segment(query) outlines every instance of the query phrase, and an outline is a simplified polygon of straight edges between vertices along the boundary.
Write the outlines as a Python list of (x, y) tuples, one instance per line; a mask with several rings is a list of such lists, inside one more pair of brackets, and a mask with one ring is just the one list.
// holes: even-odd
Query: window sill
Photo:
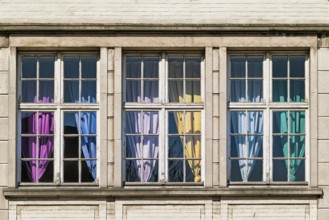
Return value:
[(42, 199), (47, 198), (47, 199), (51, 198), (55, 199), (62, 198), (72, 198), (76, 199), (83, 198), (96, 198), (103, 199), (117, 197), (153, 197), (157, 198), (162, 197), (184, 197), (188, 198), (193, 197), (197, 197), (199, 198), (206, 197), (266, 197), (271, 196), (280, 197), (320, 197), (324, 194), (321, 188), (310, 188), (307, 186), (301, 186), (297, 188), (296, 186), (252, 186), (236, 187), (220, 188), (180, 187), (166, 187), (162, 186), (144, 187), (140, 188), (136, 187), (132, 188), (120, 188), (116, 187), (110, 188), (87, 188), (83, 187), (42, 187), (34, 188), (30, 187), (12, 188), (3, 189), (4, 195), (7, 199), (28, 198), (38, 198)]

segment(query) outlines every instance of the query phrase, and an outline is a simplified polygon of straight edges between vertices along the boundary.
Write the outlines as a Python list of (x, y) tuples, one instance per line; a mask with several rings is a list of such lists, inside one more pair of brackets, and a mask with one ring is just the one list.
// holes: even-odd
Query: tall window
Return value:
[(229, 86), (230, 90), (229, 101), (229, 152), (230, 182), (270, 182), (274, 183), (301, 182), (307, 181), (305, 162), (307, 149), (307, 114), (308, 110), (307, 95), (307, 65), (308, 59), (305, 53), (271, 53), (261, 54), (233, 54), (229, 56)]
[(160, 54), (128, 54), (124, 56), (124, 68), (125, 76), (124, 87), (125, 91), (124, 104), (124, 144), (125, 182), (140, 183), (152, 182), (179, 183), (202, 183), (202, 151), (203, 145), (202, 136), (202, 114), (204, 106), (202, 96), (203, 56), (199, 54), (174, 54), (162, 53)]
[(20, 55), (18, 60), (19, 96), (18, 131), (19, 129), (18, 147), (20, 174), (18, 178), (22, 184), (50, 183), (97, 183), (97, 113), (99, 108), (97, 94), (97, 72), (98, 54), (90, 54), (24, 53)]

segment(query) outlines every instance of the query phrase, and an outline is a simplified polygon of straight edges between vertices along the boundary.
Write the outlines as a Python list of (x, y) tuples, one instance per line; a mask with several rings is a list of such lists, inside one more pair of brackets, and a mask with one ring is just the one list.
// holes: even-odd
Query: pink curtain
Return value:
[[(49, 161), (47, 160), (42, 160), (49, 158), (53, 153), (53, 136), (44, 136), (42, 135), (53, 134), (54, 130), (54, 116), (53, 112), (40, 112), (38, 113), (33, 113), (26, 118), (22, 118), (22, 126), (25, 127), (27, 134), (37, 134), (37, 137), (32, 137), (22, 138), (22, 158), (31, 158), (34, 160), (25, 161), (29, 177), (32, 182), (38, 182), (44, 174), (48, 165)], [(39, 151), (38, 153), (37, 139), (39, 139)]]

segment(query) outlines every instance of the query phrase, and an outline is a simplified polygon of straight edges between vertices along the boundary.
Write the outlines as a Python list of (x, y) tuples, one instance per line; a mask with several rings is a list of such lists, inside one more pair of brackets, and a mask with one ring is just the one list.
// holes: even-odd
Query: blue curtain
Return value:
[[(78, 128), (80, 122), (80, 129), (79, 133), (82, 134), (81, 143), (81, 147), (83, 154), (84, 158), (87, 159), (86, 162), (88, 169), (94, 180), (96, 179), (96, 136), (84, 136), (87, 135), (96, 135), (96, 112), (80, 112), (80, 119), (79, 116), (79, 112), (75, 113), (76, 124)], [(88, 160), (88, 159), (92, 159), (93, 160)]]

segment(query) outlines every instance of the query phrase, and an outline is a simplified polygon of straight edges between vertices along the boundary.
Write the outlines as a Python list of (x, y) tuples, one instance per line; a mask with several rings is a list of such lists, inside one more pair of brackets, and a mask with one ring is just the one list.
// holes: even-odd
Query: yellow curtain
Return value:
[[(186, 136), (186, 142), (183, 144), (185, 148), (185, 158), (201, 158), (201, 139), (200, 141), (201, 136), (201, 112), (185, 112), (185, 120), (184, 119), (184, 112), (177, 112), (177, 125), (179, 135), (187, 134), (185, 135), (192, 134), (199, 134), (200, 136)], [(201, 160), (188, 160), (188, 163), (194, 175), (194, 182), (201, 182)], [(179, 102), (185, 102), (189, 103), (194, 102), (201, 102), (201, 95), (185, 95), (185, 101), (183, 96), (179, 96)], [(184, 127), (184, 120), (186, 125)]]

